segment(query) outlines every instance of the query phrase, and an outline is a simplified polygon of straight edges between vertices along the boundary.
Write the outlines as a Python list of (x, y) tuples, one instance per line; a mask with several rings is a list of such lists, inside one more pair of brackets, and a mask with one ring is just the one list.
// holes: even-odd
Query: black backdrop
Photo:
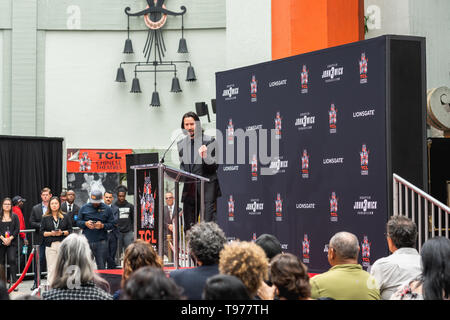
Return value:
[(50, 187), (54, 195), (59, 195), (62, 188), (62, 163), (63, 159), (62, 138), (21, 137), (19, 136), (0, 136), (0, 196), (2, 200), (5, 197), (13, 197), (19, 194), (27, 200), (23, 209), (24, 217), (27, 228), (29, 227), (29, 219), (32, 206), (40, 202), (40, 190), (44, 187)]
[[(279, 238), (284, 250), (301, 257), (311, 272), (322, 272), (328, 269), (327, 253), (329, 240), (334, 233), (341, 231), (352, 231), (359, 239), (361, 248), (360, 261), (366, 270), (377, 259), (388, 254), (384, 235), (386, 222), (391, 210), (391, 198), (392, 173), (399, 173), (419, 186), (425, 184), (424, 147), (425, 136), (424, 117), (424, 57), (419, 54), (424, 48), (424, 39), (410, 38), (396, 40), (395, 36), (384, 36), (368, 40), (223, 72), (216, 73), (217, 129), (223, 134), (225, 150), (219, 176), (223, 196), (218, 201), (218, 221), (230, 239), (252, 240), (263, 233), (271, 233)], [(256, 133), (259, 139), (270, 136), (270, 131), (278, 128), (279, 156), (271, 158), (269, 163), (262, 163), (260, 143), (254, 151), (249, 150), (250, 139), (246, 138), (245, 163), (236, 163), (239, 144), (238, 129), (247, 134)], [(368, 162), (364, 164), (362, 154), (365, 145), (368, 152)], [(252, 170), (251, 157), (256, 154), (256, 172)], [(228, 162), (227, 156), (234, 151), (234, 162)], [(403, 50), (405, 45), (419, 49), (413, 51)], [(305, 150), (308, 167), (301, 161)], [(415, 96), (409, 100), (411, 88), (415, 90)], [(336, 109), (336, 123), (330, 114)], [(332, 203), (337, 203), (337, 211), (332, 209)]]

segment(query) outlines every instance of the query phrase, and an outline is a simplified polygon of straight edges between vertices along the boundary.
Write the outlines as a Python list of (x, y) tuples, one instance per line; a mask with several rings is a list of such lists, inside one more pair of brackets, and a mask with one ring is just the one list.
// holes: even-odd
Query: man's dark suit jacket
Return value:
[(196, 268), (188, 269), (181, 269), (175, 270), (170, 273), (170, 277), (174, 280), (176, 284), (184, 289), (183, 295), (185, 295), (188, 300), (202, 300), (202, 293), (207, 280), (209, 278), (215, 275), (219, 274), (218, 265), (214, 264), (215, 265), (200, 266)]
[(29, 220), (31, 228), (35, 229), (36, 231), (34, 234), (34, 242), (33, 244), (37, 245), (41, 245), (43, 242), (43, 237), (41, 234), (40, 230), (41, 222), (43, 214), (42, 207), (42, 203), (38, 203), (37, 205), (33, 206), (30, 217), (30, 220)]
[(73, 202), (72, 209), (71, 213), (68, 213), (68, 209), (68, 207), (67, 202), (63, 202), (61, 205), (61, 210), (69, 215), (70, 219), (71, 217), (72, 226), (76, 226), (76, 221), (74, 220), (74, 216), (78, 214), (80, 207), (74, 203)]
[[(164, 207), (164, 233), (163, 237), (164, 245), (164, 253), (166, 254), (168, 253), (167, 234), (171, 234), (173, 233), (168, 230), (168, 225), (173, 223), (175, 221), (176, 215), (174, 214), (171, 221), (170, 216), (170, 215), (167, 204)], [(178, 212), (179, 212), (183, 209), (179, 208), (178, 207)]]
[[(203, 134), (200, 141), (200, 136), (196, 142), (193, 149), (194, 155), (194, 163), (190, 165), (191, 159), (188, 150), (190, 150), (191, 139), (189, 135), (187, 137), (179, 141), (177, 144), (180, 160), (180, 169), (184, 171), (198, 175), (209, 179), (211, 181), (205, 183), (205, 202), (210, 202), (215, 201), (217, 197), (221, 196), (221, 192), (218, 180), (217, 173), (218, 166), (215, 151), (208, 155), (207, 159), (202, 159), (197, 151), (202, 145), (206, 145), (208, 149), (215, 150), (217, 144), (214, 138)], [(189, 184), (184, 184), (181, 201), (184, 202), (188, 195)], [(200, 185), (198, 184), (197, 191), (198, 196), (200, 193)]]

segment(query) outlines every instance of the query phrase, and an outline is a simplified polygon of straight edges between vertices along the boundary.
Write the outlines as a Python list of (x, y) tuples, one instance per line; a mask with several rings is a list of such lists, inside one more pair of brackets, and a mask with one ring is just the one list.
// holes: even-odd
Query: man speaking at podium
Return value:
[[(179, 141), (177, 146), (180, 159), (180, 169), (187, 172), (208, 178), (210, 181), (205, 183), (204, 187), (205, 219), (206, 222), (212, 221), (216, 222), (217, 216), (217, 197), (221, 196), (220, 188), (217, 175), (217, 171), (218, 165), (216, 159), (216, 142), (214, 138), (203, 134), (199, 118), (197, 114), (193, 112), (188, 112), (182, 117), (181, 127), (187, 135), (185, 138)], [(185, 231), (189, 230), (191, 226), (198, 222), (198, 215), (200, 211), (200, 184), (188, 183), (183, 186), (182, 198), (185, 224)]]

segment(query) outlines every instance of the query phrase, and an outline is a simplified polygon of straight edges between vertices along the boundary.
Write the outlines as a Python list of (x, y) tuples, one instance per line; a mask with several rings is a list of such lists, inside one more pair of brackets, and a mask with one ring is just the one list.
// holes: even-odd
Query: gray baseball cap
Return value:
[(99, 190), (92, 190), (90, 196), (90, 203), (92, 203), (97, 204), (102, 202), (103, 196), (102, 192)]

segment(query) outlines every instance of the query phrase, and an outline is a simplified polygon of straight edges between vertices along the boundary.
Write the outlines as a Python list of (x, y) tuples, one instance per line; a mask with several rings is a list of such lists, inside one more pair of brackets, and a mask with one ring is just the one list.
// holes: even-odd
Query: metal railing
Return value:
[(393, 216), (400, 215), (405, 216), (411, 219), (416, 223), (418, 230), (418, 248), (420, 250), (424, 242), (436, 236), (444, 236), (449, 238), (449, 224), (450, 208), (406, 180), (396, 174), (393, 174)]

